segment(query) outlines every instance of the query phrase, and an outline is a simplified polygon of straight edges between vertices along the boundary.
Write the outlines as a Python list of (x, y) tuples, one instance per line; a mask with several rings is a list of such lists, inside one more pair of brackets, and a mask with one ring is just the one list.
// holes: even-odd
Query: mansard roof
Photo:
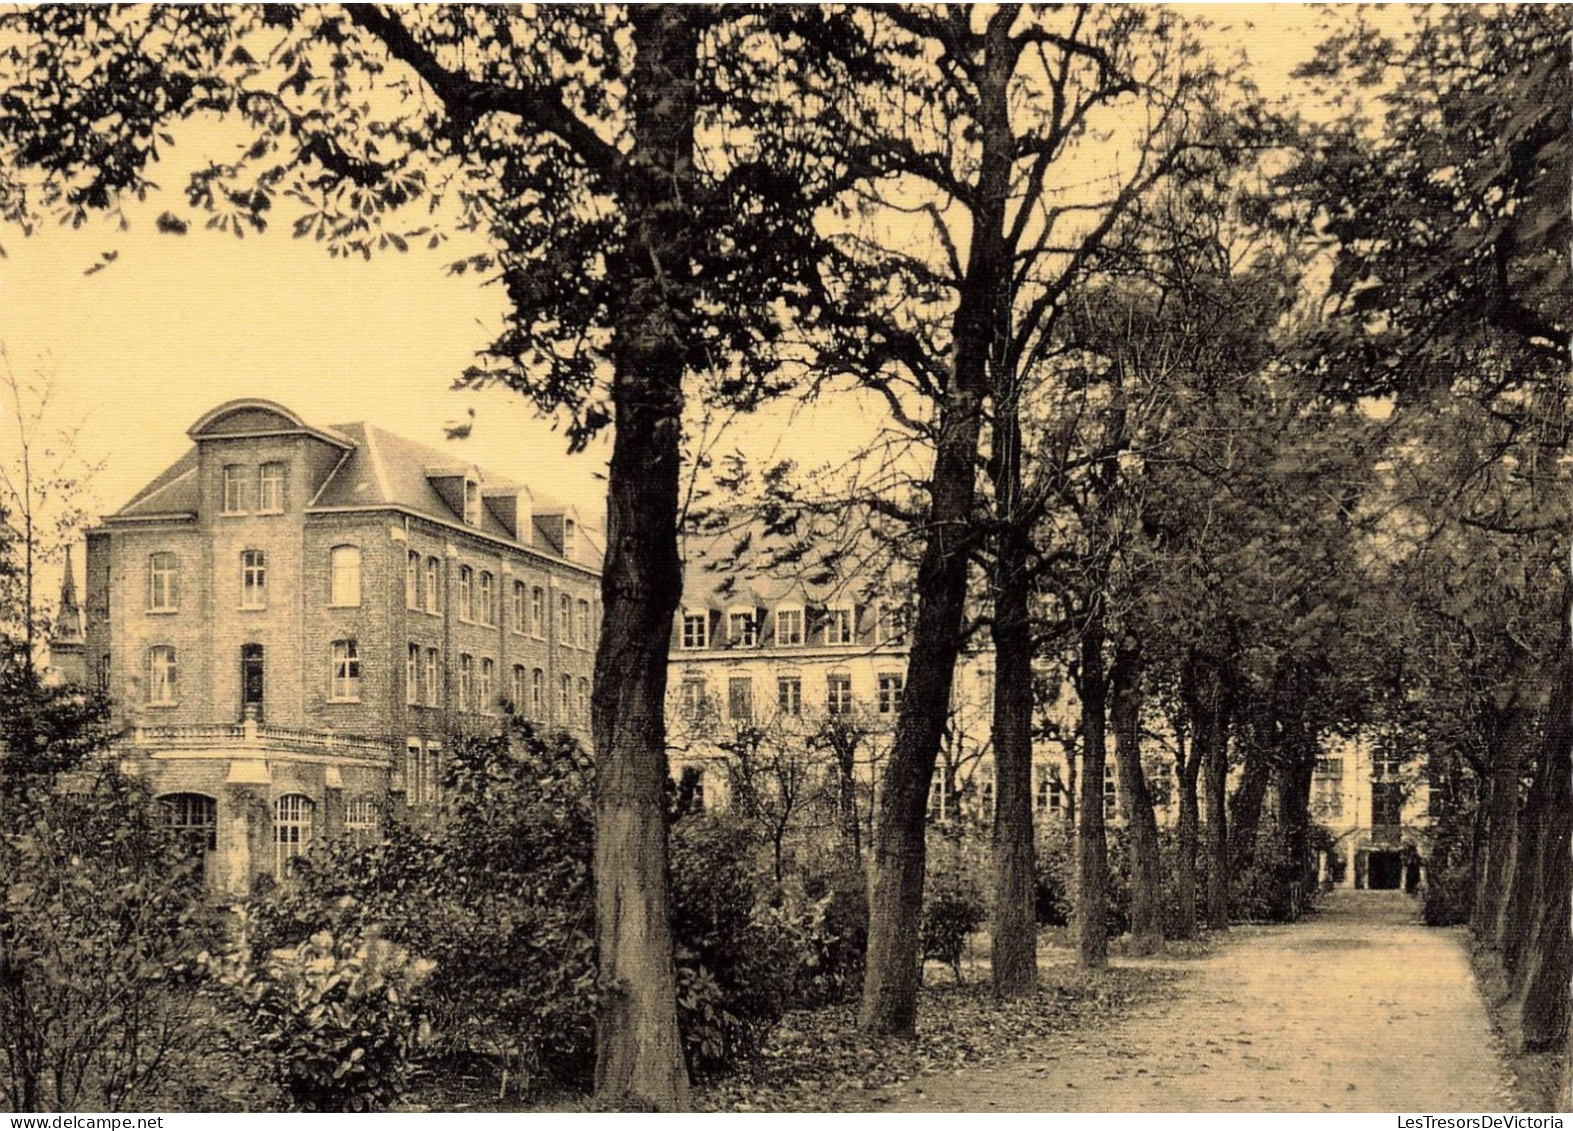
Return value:
[[(521, 496), (527, 501), (533, 525), (528, 544), (562, 554), (561, 542), (539, 522), (543, 516), (567, 515), (578, 521), (576, 509), (518, 482), (466, 462), (453, 453), (416, 442), (365, 422), (314, 427), (286, 407), (261, 398), (233, 400), (206, 412), (187, 432), (196, 443), (110, 518), (127, 519), (196, 514), (199, 506), (198, 446), (203, 440), (305, 434), (343, 450), (344, 456), (305, 502), (307, 513), (339, 509), (388, 507), (450, 524), (464, 521), (439, 491), (434, 481), (450, 475), (473, 479), (481, 491), (480, 521), (468, 529), (508, 542), (518, 542), (502, 519), (506, 501)], [(580, 523), (582, 551), (573, 559), (578, 564), (598, 569), (604, 549), (600, 538)]]

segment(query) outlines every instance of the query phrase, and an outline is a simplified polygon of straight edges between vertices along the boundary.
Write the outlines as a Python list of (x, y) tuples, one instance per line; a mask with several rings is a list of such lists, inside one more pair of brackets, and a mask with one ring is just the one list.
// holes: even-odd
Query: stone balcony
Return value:
[(233, 724), (150, 725), (136, 726), (129, 731), (130, 746), (140, 751), (253, 751), (310, 752), (391, 763), (397, 747), (393, 739), (320, 730), (289, 728), (264, 724), (249, 719)]

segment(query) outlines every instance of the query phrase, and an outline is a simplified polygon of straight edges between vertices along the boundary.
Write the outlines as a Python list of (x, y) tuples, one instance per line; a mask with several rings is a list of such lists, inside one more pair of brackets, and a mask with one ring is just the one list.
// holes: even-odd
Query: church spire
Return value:
[(58, 609), (50, 645), (57, 650), (60, 645), (81, 645), (84, 641), (83, 620), (76, 594), (71, 546), (67, 546)]

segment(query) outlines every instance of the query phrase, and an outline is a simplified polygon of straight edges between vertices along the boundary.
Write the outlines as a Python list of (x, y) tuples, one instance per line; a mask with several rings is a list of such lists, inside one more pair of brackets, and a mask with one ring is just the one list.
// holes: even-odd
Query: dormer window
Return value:
[(848, 605), (837, 605), (827, 609), (825, 628), (825, 644), (830, 645), (849, 645), (854, 643), (854, 609)]
[(682, 617), (681, 640), (681, 647), (686, 650), (702, 650), (708, 645), (708, 614), (702, 611), (698, 612), (685, 612)]
[(466, 524), (474, 526), (480, 525), (481, 519), (481, 501), (480, 488), (478, 482), (471, 478), (466, 478), (464, 485), (464, 520)]
[(758, 643), (758, 624), (755, 611), (750, 609), (728, 610), (728, 636), (731, 643), (740, 647), (756, 647)]
[(574, 559), (576, 555), (577, 530), (575, 522), (570, 518), (565, 517), (563, 524), (562, 547), (563, 556), (568, 559)]
[(800, 606), (785, 606), (777, 607), (775, 642), (777, 647), (792, 647), (801, 646), (804, 642), (804, 609)]

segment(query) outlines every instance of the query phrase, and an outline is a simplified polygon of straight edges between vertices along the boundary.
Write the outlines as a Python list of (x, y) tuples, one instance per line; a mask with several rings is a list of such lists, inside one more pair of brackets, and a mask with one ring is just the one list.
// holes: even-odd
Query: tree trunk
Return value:
[(1276, 723), (1267, 705), (1263, 703), (1255, 708), (1248, 742), (1242, 732), (1238, 732), (1237, 746), (1242, 748), (1243, 767), (1240, 781), (1231, 799), (1229, 809), (1229, 833), (1231, 868), (1236, 876), (1250, 866), (1254, 860), (1261, 815), (1270, 780), (1276, 745)]
[(1489, 734), (1484, 860), (1480, 868), (1471, 922), (1476, 937), (1486, 945), (1494, 945), (1496, 928), (1510, 880), (1517, 837), (1522, 749), (1524, 738), (1524, 710), (1516, 704), (1492, 711)]
[(1090, 616), (1080, 643), (1081, 668), (1078, 694), (1080, 699), (1083, 740), (1080, 807), (1077, 846), (1075, 929), (1079, 965), (1085, 968), (1101, 968), (1107, 963), (1106, 835), (1104, 817), (1105, 731), (1107, 702), (1107, 683), (1102, 652), (1104, 641), (1100, 610)]
[(1228, 705), (1225, 700), (1224, 678), (1216, 662), (1204, 657), (1195, 657), (1191, 701), (1193, 720), (1192, 730), (1198, 748), (1192, 755), (1200, 760), (1207, 813), (1205, 847), (1208, 862), (1206, 900), (1207, 923), (1210, 929), (1221, 930), (1228, 927), (1230, 878), (1226, 807), (1228, 764)]
[(1315, 875), (1310, 855), (1310, 796), (1316, 756), (1316, 735), (1307, 729), (1303, 716), (1292, 714), (1285, 721), (1285, 731), (1278, 777), (1278, 800), (1283, 857), (1293, 866), (1292, 879), (1304, 885)]
[(1126, 635), (1117, 647), (1112, 671), (1110, 716), (1113, 729), (1122, 809), (1126, 823), (1130, 857), (1130, 953), (1135, 956), (1151, 955), (1163, 949), (1161, 892), (1162, 876), (1160, 848), (1156, 819), (1141, 760), (1140, 731), (1142, 664), (1139, 640)]
[[(1026, 530), (1008, 521), (1001, 529), (996, 548), (993, 638), (995, 649), (996, 679), (992, 735), (996, 777), (996, 791), (993, 836), (994, 904), (991, 947), (992, 985), (997, 998), (1006, 999), (1032, 994), (1037, 978), (1035, 895), (1035, 862), (1031, 803), (1032, 753), (1032, 645), (1029, 615)], [(1019, 480), (1019, 457), (996, 452), (996, 466), (1005, 461), (1015, 466), (1014, 478)], [(996, 498), (1000, 498), (1000, 482), (1011, 472), (996, 473)], [(1019, 451), (1012, 439), (1006, 441), (1013, 453)], [(997, 413), (996, 443), (1001, 431)]]
[(603, 572), (604, 624), (596, 658), (593, 720), (597, 758), (595, 858), (596, 933), (602, 998), (597, 1017), (596, 1093), (605, 1102), (632, 1109), (681, 1110), (688, 1104), (688, 1080), (677, 1022), (664, 795), (667, 776), (664, 709), (669, 635), (683, 587), (677, 540), (685, 349), (668, 281), (689, 278), (696, 230), (693, 152), (697, 35), (692, 10), (658, 6), (631, 10), (635, 48), (633, 131), (642, 161), (630, 164), (625, 199), (628, 245), (617, 269), (626, 273), (630, 295), (616, 327), (612, 394), (616, 427), (609, 473), (607, 550)]
[(1178, 793), (1178, 820), (1175, 867), (1175, 896), (1178, 906), (1175, 927), (1175, 938), (1194, 939), (1197, 933), (1196, 904), (1196, 871), (1199, 843), (1199, 813), (1197, 789), (1200, 764), (1199, 753), (1193, 744), (1188, 758), (1184, 734), (1177, 732), (1176, 786)]
[[(1529, 817), (1542, 826), (1533, 861), (1533, 916), (1527, 932), (1532, 941), (1524, 950), (1518, 981), (1519, 1045), (1528, 1051), (1564, 1047), (1569, 1038), (1570, 994), (1573, 990), (1573, 926), (1570, 922), (1570, 893), (1573, 889), (1569, 855), (1573, 852), (1573, 708), (1573, 659), (1564, 640), (1537, 774), (1531, 790)], [(1564, 1104), (1570, 1102), (1566, 1090), (1561, 1097)], [(1569, 626), (1564, 608), (1564, 632)]]
[(989, 365), (1004, 338), (999, 320), (1008, 314), (1009, 256), (1003, 224), (1016, 148), (1006, 101), (1012, 55), (1008, 32), (1017, 12), (1003, 8), (989, 19), (977, 98), (982, 153), (967, 271), (954, 321), (954, 371), (938, 409), (935, 464), (930, 486), (929, 533), (917, 576), (917, 610), (903, 701), (878, 803), (879, 818), (873, 836), (873, 869), (864, 989), (859, 1026), (868, 1035), (912, 1035), (915, 1027), (921, 968), (919, 948), (925, 865), (925, 824), (928, 792), (947, 720), (965, 605), (978, 448)]

